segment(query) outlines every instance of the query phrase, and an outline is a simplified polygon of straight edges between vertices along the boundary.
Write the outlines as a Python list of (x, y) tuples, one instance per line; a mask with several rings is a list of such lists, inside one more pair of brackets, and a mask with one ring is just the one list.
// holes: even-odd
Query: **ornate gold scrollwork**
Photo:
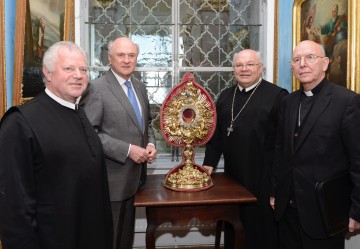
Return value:
[(216, 115), (215, 106), (210, 96), (203, 87), (197, 84), (192, 74), (186, 73), (182, 82), (172, 90), (166, 99), (162, 107), (161, 114), (161, 126), (165, 140), (174, 146), (184, 146), (182, 154), (182, 163), (174, 168), (167, 174), (164, 185), (168, 188), (178, 191), (198, 191), (206, 189), (213, 185), (211, 178), (204, 169), (204, 168), (194, 163), (194, 157), (195, 153), (194, 148), (195, 145), (201, 145), (207, 142), (211, 137), (214, 131), (216, 123)]

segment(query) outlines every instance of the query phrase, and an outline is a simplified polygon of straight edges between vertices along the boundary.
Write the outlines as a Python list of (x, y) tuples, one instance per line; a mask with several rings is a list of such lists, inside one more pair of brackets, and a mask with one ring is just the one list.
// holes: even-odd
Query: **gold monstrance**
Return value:
[(196, 82), (194, 76), (190, 73), (186, 73), (183, 78), (181, 83), (171, 90), (163, 103), (160, 114), (161, 123), (161, 127), (165, 140), (173, 146), (183, 146), (182, 157), (182, 162), (170, 170), (167, 174), (164, 182), (164, 186), (172, 190), (189, 192), (205, 190), (214, 185), (210, 176), (202, 166), (195, 164), (194, 159), (195, 153), (194, 146), (199, 146), (204, 144), (210, 139), (214, 132), (216, 124), (216, 112), (214, 103), (211, 97), (205, 89)]

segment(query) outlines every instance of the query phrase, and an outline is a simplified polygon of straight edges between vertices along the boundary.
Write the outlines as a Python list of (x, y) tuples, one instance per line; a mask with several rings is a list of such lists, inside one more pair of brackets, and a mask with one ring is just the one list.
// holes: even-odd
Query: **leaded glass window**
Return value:
[(89, 0), (82, 11), (83, 19), (83, 34), (86, 38), (83, 45), (89, 53), (91, 69), (91, 78), (95, 78), (108, 70), (107, 47), (108, 42), (120, 36), (128, 36), (139, 45), (140, 51), (136, 73), (134, 75), (147, 86), (153, 117), (153, 124), (156, 130), (157, 146), (159, 152), (168, 153), (171, 149), (162, 138), (159, 121), (159, 114), (162, 103), (172, 87), (180, 82), (185, 72), (192, 72), (198, 81), (211, 95), (215, 101), (223, 89), (232, 85), (234, 80), (232, 69), (232, 58), (234, 53), (246, 48), (263, 51), (262, 38), (264, 32), (262, 22), (264, 12), (261, 5), (262, 1), (240, 0)]

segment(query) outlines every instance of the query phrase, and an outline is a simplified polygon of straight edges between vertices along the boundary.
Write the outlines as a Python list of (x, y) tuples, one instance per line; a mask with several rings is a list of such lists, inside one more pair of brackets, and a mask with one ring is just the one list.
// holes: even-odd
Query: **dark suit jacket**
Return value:
[(81, 100), (81, 102), (88, 117), (93, 126), (97, 131), (103, 144), (106, 161), (111, 201), (121, 201), (127, 199), (135, 194), (139, 186), (141, 171), (141, 165), (137, 165), (127, 156), (130, 144), (136, 145), (145, 148), (149, 142), (155, 144), (154, 133), (151, 125), (150, 108), (149, 102), (145, 86), (134, 78), (130, 79), (139, 100), (142, 113), (143, 127), (143, 132), (141, 129), (132, 106), (125, 93), (110, 69), (106, 74), (90, 82), (89, 86)]
[(276, 151), (276, 163), (274, 172), (276, 177), (275, 198), (275, 215), (278, 220), (282, 217), (289, 201), (291, 185), (294, 184), (294, 193), (300, 220), (303, 228), (308, 235), (315, 238), (326, 238), (325, 232), (315, 193), (315, 183), (334, 176), (343, 171), (350, 171), (354, 182), (353, 199), (350, 216), (360, 221), (360, 148), (359, 144), (360, 138), (360, 122), (359, 117), (355, 117), (355, 106), (351, 101), (356, 94), (342, 87), (326, 82), (318, 95), (301, 132), (295, 144), (294, 137), (301, 92), (300, 90), (293, 92), (283, 99), (280, 117), (280, 123)]

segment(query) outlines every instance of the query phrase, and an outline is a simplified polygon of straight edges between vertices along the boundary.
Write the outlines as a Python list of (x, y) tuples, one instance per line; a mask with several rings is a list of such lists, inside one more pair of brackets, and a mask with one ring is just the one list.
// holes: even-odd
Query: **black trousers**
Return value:
[(113, 217), (114, 235), (114, 244), (113, 249), (132, 249), (133, 245), (134, 238), (135, 220), (135, 213), (134, 200), (135, 196), (134, 196), (126, 200), (122, 201), (111, 202), (112, 213)]
[(298, 213), (296, 208), (288, 206), (286, 210), (284, 215), (279, 222), (279, 230), (280, 248), (283, 249), (344, 249), (345, 245), (345, 234), (330, 238), (326, 239), (315, 239), (307, 235), (302, 228), (299, 218)]

